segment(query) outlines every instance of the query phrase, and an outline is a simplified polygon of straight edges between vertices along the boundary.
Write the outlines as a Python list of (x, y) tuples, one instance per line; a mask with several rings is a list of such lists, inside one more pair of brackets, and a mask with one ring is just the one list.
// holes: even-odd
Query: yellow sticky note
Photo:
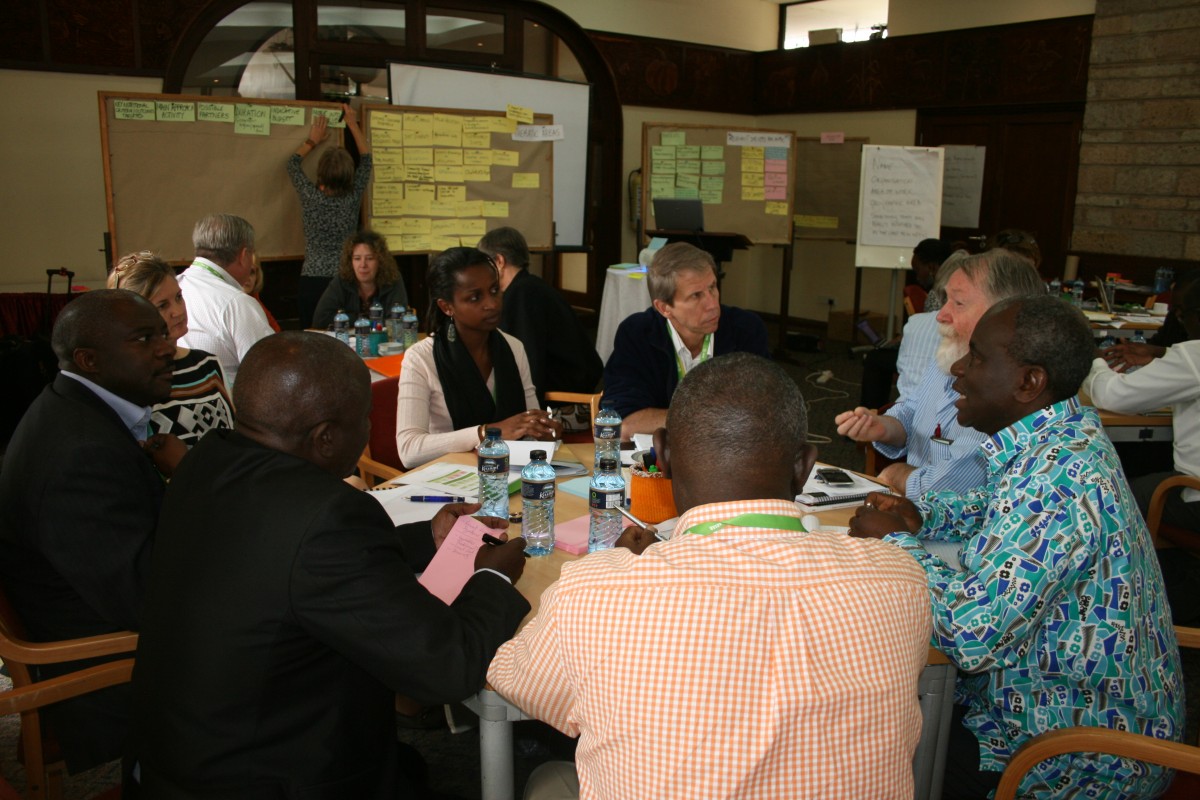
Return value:
[(512, 188), (536, 189), (540, 187), (540, 175), (537, 173), (524, 173), (519, 172), (513, 173), (512, 180)]
[(405, 113), (404, 118), (404, 142), (406, 146), (433, 146), (433, 114), (413, 113)]
[(747, 201), (760, 201), (764, 200), (764, 188), (762, 187), (742, 186), (742, 200)]
[(461, 149), (440, 148), (434, 151), (434, 164), (441, 166), (462, 166), (464, 162), (464, 155)]
[(196, 102), (197, 120), (203, 122), (210, 122), (233, 123), (235, 119), (235, 111), (233, 103), (201, 102)]
[(403, 118), (401, 114), (373, 109), (369, 119), (370, 130), (373, 134), (381, 130), (389, 130), (402, 131), (403, 127)]
[[(196, 121), (196, 111), (195, 104), (191, 102), (165, 101), (156, 101), (155, 106), (157, 121), (162, 122), (172, 121), (191, 122)], [(304, 111), (300, 107), (301, 117)]]
[(788, 212), (787, 203), (779, 201), (769, 201), (765, 203), (765, 210), (768, 215), (781, 215), (786, 216)]
[(267, 136), (270, 132), (270, 116), (268, 107), (242, 103), (236, 105), (234, 129), (235, 133)]
[(661, 133), (660, 141), (662, 145), (673, 146), (686, 145), (686, 132), (682, 131), (665, 131)]
[(154, 101), (126, 99), (117, 99), (113, 101), (114, 115), (116, 119), (125, 120), (148, 121), (156, 121), (156, 106)]
[(370, 136), (373, 147), (393, 147), (397, 148), (403, 145), (403, 133), (401, 129), (373, 129)]
[(509, 216), (509, 203), (506, 201), (484, 201), (482, 204), (482, 211), (481, 216), (492, 218), (505, 218)]
[[(387, 201), (392, 202), (399, 201), (404, 199), (404, 186), (400, 183), (383, 183), (376, 181), (372, 189), (372, 199), (377, 205), (382, 201)], [(376, 208), (376, 213), (381, 213), (385, 214), (391, 212), (384, 212)]]
[(278, 125), (303, 126), (306, 121), (306, 109), (302, 106), (279, 106), (274, 105), (270, 107), (271, 125)]
[(402, 236), (402, 250), (405, 252), (420, 252), (432, 250), (430, 235), (410, 235)]
[(483, 201), (477, 200), (472, 200), (468, 201), (464, 200), (457, 203), (456, 208), (456, 217), (482, 217)]
[(764, 187), (764, 175), (755, 173), (745, 172), (742, 175), (742, 186), (747, 187)]
[(406, 164), (405, 168), (407, 181), (431, 183), (435, 182), (434, 173), (434, 167), (430, 166)]
[(506, 117), (519, 123), (526, 124), (532, 124), (534, 118), (533, 109), (527, 108), (511, 104), (506, 104)]
[(431, 230), (431, 219), (423, 217), (406, 217), (401, 220), (401, 232), (404, 234), (428, 234)]
[(491, 167), (483, 165), (465, 165), (463, 168), (463, 179), (467, 182), (491, 182)]
[(404, 163), (404, 151), (400, 148), (390, 147), (392, 148), (383, 148), (373, 149), (372, 153), (375, 166), (386, 165), (402, 166)]
[(474, 237), (476, 240), (486, 232), (486, 223), (484, 219), (459, 219), (459, 226), (460, 234), (465, 236)]
[(436, 187), (427, 183), (407, 183), (405, 186), (405, 197), (410, 200), (422, 200), (427, 202), (431, 202), (436, 199)]
[[(457, 236), (441, 236), (433, 235), (430, 241), (430, 250), (440, 252), (455, 247), (460, 246), (460, 238)], [(474, 242), (473, 243), (462, 246), (474, 246)]]
[(761, 160), (765, 158), (765, 149), (761, 146), (748, 146), (742, 148), (742, 155), (744, 160), (748, 158)]
[(407, 147), (404, 151), (404, 163), (410, 165), (424, 165), (429, 166), (434, 164), (434, 151), (432, 147)]
[(403, 164), (381, 164), (377, 163), (374, 167), (374, 178), (376, 184), (401, 181), (405, 180), (406, 174)]
[(793, 216), (793, 222), (797, 227), (827, 229), (835, 229), (839, 227), (839, 218), (835, 216), (817, 215), (802, 215), (798, 214)]
[(433, 132), (435, 144), (446, 147), (461, 147), (463, 127), (462, 118), (456, 115), (436, 113), (433, 116)]
[(431, 233), (434, 237), (445, 236), (458, 236), (458, 219), (436, 219), (432, 221), (432, 226)]
[(511, 134), (516, 131), (517, 122), (516, 120), (502, 116), (488, 117), (491, 123), (491, 131), (495, 133)]
[(401, 236), (400, 219), (396, 218), (378, 217), (372, 217), (370, 221), (370, 228), (375, 231), (385, 236)]
[(764, 166), (765, 162), (761, 159), (751, 159), (743, 158), (741, 164), (741, 172), (754, 172), (761, 173), (765, 172)]
[(440, 201), (449, 201), (462, 202), (466, 200), (466, 187), (462, 185), (437, 185), (436, 199)]
[(484, 149), (490, 148), (491, 143), (491, 136), (490, 131), (478, 132), (468, 132), (464, 131), (463, 136), (463, 148)]
[(406, 214), (417, 216), (429, 216), (432, 203), (430, 200), (414, 198), (406, 194)]
[(436, 181), (450, 183), (461, 183), (465, 181), (464, 172), (465, 168), (461, 165), (439, 165), (434, 167), (434, 172)]
[(463, 151), (462, 163), (465, 165), (473, 165), (477, 166), (484, 165), (490, 165), (492, 161), (491, 151), (486, 149), (467, 149)]
[[(493, 130), (492, 116), (469, 116), (463, 118), (462, 122), (464, 135), (479, 134), (479, 133), (488, 134)], [(474, 146), (472, 145), (466, 145), (464, 142), (464, 146)]]
[(517, 167), (519, 162), (519, 153), (514, 150), (496, 149), (491, 151), (492, 164), (496, 165)]
[(446, 217), (457, 217), (457, 202), (436, 200), (430, 205), (430, 212), (431, 216)]

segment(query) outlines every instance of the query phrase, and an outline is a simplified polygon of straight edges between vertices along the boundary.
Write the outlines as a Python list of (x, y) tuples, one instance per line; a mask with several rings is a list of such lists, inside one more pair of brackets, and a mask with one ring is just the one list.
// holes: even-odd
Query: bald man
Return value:
[[(780, 798), (831, 797), (912, 798), (912, 759), (920, 727), (916, 682), (926, 659), (931, 620), (922, 572), (876, 542), (857, 541), (836, 532), (806, 532), (793, 499), (812, 469), (816, 449), (806, 444), (807, 414), (797, 385), (781, 368), (758, 356), (738, 352), (706, 361), (684, 376), (667, 412), (667, 429), (657, 432), (661, 464), (669, 471), (680, 520), (670, 541), (644, 546), (645, 539), (624, 534), (619, 547), (564, 565), (561, 578), (542, 595), (539, 616), (499, 650), (488, 674), (490, 684), (521, 709), (579, 739), (576, 755), (579, 796), (586, 798)], [(556, 764), (532, 779), (525, 798), (541, 798), (545, 783), (564, 778)], [(824, 678), (870, 674), (869, 684)], [(829, 753), (844, 753), (853, 740), (853, 757), (830, 759)]]
[[(0, 472), (0, 580), (33, 641), (54, 641), (139, 628), (144, 588), (164, 483), (140, 444), (147, 438), (150, 406), (170, 396), (174, 348), (161, 315), (149, 301), (127, 290), (97, 290), (80, 295), (63, 309), (51, 334), (61, 372), (33, 403), (15, 431)], [(129, 717), (128, 687), (116, 687), (50, 707), (48, 715), (72, 773), (121, 756)], [(80, 668), (76, 663), (39, 668), (43, 678)]]
[(164, 505), (134, 686), (141, 781), (149, 796), (179, 798), (242, 797), (391, 798), (412, 796), (413, 787), (399, 765), (393, 700), (398, 692), (428, 704), (458, 701), (483, 687), (486, 668), (497, 646), (511, 636), (530, 606), (511, 585), (523, 570), (523, 539), (478, 550), (475, 573), (450, 607), (417, 584), (412, 568), (423, 568), (458, 515), (479, 509), (474, 504), (447, 507), (430, 523), (395, 529), (376, 499), (343, 483), (367, 441), (370, 378), (360, 359), (333, 338), (294, 331), (269, 337), (249, 350), (234, 390), (236, 429), (211, 433), (191, 451), (172, 480)]

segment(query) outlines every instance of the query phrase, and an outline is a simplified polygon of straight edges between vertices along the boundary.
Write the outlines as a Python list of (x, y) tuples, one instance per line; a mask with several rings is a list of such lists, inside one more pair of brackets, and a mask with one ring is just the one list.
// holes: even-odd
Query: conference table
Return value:
[[(922, 717), (922, 729), (914, 757), (914, 799), (936, 800), (940, 797), (952, 716), (956, 668), (942, 653), (930, 648), (926, 665), (919, 678), (918, 695)], [(512, 723), (530, 718), (492, 689), (486, 688), (464, 703), (479, 716), (482, 795), (483, 800), (511, 800), (515, 797)], [(550, 555), (528, 559), (523, 574), (515, 586), (530, 603), (531, 610), (521, 624), (521, 628), (536, 616), (543, 591), (557, 579), (564, 564), (579, 557), (556, 548)], [(587, 500), (560, 489), (556, 498), (556, 522), (561, 523), (588, 514)], [(594, 458), (593, 444), (562, 444), (554, 460), (577, 460), (590, 468)], [(855, 509), (844, 508), (821, 512), (817, 515), (825, 526), (846, 526)], [(440, 462), (475, 465), (474, 453), (456, 453), (441, 457)], [(510, 501), (513, 512), (520, 510), (520, 497), (515, 495)], [(519, 524), (509, 530), (511, 535), (519, 535)]]

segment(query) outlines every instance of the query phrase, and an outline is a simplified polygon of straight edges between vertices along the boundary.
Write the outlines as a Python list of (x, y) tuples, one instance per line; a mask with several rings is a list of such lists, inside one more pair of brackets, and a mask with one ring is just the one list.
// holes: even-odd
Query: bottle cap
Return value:
[(531, 460), (546, 460), (546, 450), (532, 450), (530, 454)]
[(602, 458), (600, 462), (600, 468), (603, 470), (617, 470), (619, 463), (618, 459), (607, 458)]
[(501, 429), (498, 427), (488, 427), (485, 429), (485, 433), (488, 438), (501, 438)]

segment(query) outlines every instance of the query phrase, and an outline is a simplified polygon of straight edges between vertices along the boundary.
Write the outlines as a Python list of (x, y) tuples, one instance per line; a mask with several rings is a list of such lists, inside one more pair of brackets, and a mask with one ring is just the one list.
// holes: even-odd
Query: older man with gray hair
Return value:
[(667, 409), (678, 383), (694, 366), (715, 356), (736, 352), (748, 352), (770, 358), (765, 324), (752, 312), (720, 304), (716, 265), (709, 254), (692, 245), (678, 241), (659, 250), (648, 270), (648, 287), (653, 307), (629, 316), (618, 326), (613, 351), (604, 369), (604, 401), (612, 404), (623, 417), (622, 436), (627, 439), (637, 433), (651, 433), (665, 424)]
[(1008, 297), (1045, 294), (1046, 288), (1029, 260), (998, 248), (957, 262), (957, 269), (946, 282), (946, 302), (936, 316), (942, 336), (934, 363), (930, 364), (916, 392), (899, 400), (884, 416), (862, 407), (836, 415), (838, 433), (854, 440), (873, 443), (877, 451), (889, 459), (906, 459), (883, 470), (879, 477), (901, 495), (915, 497), (929, 490), (965, 491), (983, 483), (985, 476), (985, 462), (979, 450), (983, 435), (958, 423), (955, 403), (959, 395), (951, 387), (950, 366), (965, 354), (976, 323), (991, 306)]
[(242, 358), (255, 343), (273, 332), (258, 302), (244, 292), (243, 285), (256, 271), (254, 229), (245, 219), (231, 214), (210, 214), (197, 222), (193, 230), (194, 262), (178, 278), (188, 310), (189, 330), (178, 342), (184, 347), (212, 352), (221, 364), (228, 385), (233, 385)]

